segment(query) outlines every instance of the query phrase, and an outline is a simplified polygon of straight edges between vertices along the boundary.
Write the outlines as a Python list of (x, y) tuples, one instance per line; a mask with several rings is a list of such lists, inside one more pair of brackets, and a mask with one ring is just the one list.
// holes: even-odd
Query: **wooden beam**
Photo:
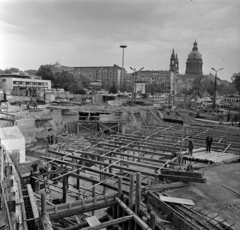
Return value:
[(145, 190), (146, 192), (150, 190), (157, 192), (157, 191), (161, 191), (169, 189), (178, 188), (189, 186), (191, 185), (191, 184), (183, 182), (177, 182), (175, 183), (163, 184), (147, 185), (145, 186)]
[(42, 218), (45, 214), (46, 216), (47, 211), (46, 213), (46, 193), (44, 192), (42, 193), (41, 194), (41, 216)]
[(84, 213), (87, 212), (104, 208), (118, 204), (116, 200), (111, 200), (109, 201), (105, 201), (100, 203), (94, 204), (88, 204), (84, 206), (82, 206), (76, 209), (72, 209), (68, 211), (59, 211), (59, 212), (55, 214), (51, 214), (50, 217), (51, 220), (65, 218), (63, 217), (71, 216)]
[(191, 182), (202, 183), (206, 183), (206, 178), (195, 178), (191, 177), (179, 176), (171, 175), (161, 174), (157, 176), (161, 179), (168, 179), (174, 181), (182, 181)]
[(93, 202), (103, 203), (106, 201), (114, 201), (116, 196), (116, 194), (108, 194), (110, 195), (102, 196), (102, 195), (95, 198), (90, 198), (79, 200), (75, 200), (77, 201), (67, 203), (63, 203), (53, 206), (47, 208), (47, 212), (50, 216), (52, 214), (56, 214), (59, 212), (64, 212), (86, 206), (86, 205), (90, 206), (96, 204)]
[(36, 202), (34, 194), (32, 188), (30, 184), (27, 184), (27, 188), (30, 201), (31, 205), (34, 218), (34, 219), (38, 219), (39, 217), (39, 213)]
[(118, 198), (116, 198), (116, 199), (118, 203), (124, 210), (124, 211), (128, 213), (128, 215), (132, 215), (135, 222), (144, 230), (152, 230), (147, 224), (142, 221), (140, 217), (139, 217), (125, 204)]
[(134, 174), (132, 173), (130, 174), (130, 178), (129, 193), (129, 207), (132, 211), (133, 210), (134, 198)]
[[(85, 166), (86, 167), (85, 171), (86, 170), (94, 172), (98, 172), (97, 173), (109, 176), (109, 175), (114, 176), (116, 175), (109, 173), (108, 173), (104, 171), (99, 170), (90, 168)], [(137, 171), (133, 169), (119, 166), (120, 165), (112, 165), (111, 167), (119, 169), (126, 171), (132, 172), (136, 172)], [(71, 162), (58, 160), (53, 160), (56, 162), (64, 164), (73, 166), (77, 166), (77, 164)], [(154, 177), (157, 175), (153, 173), (149, 173), (144, 171), (137, 170), (138, 171), (139, 171), (143, 174), (149, 176)], [(41, 158), (46, 159), (50, 159), (49, 157), (41, 156)], [(125, 179), (129, 181), (129, 178), (127, 178)], [(117, 175), (116, 177), (118, 177)]]
[(165, 168), (162, 168), (161, 171), (161, 173), (165, 175), (165, 174), (170, 175), (184, 176), (189, 177), (199, 178), (203, 178), (203, 172), (194, 172), (182, 171), (178, 171)]
[(230, 191), (240, 196), (240, 192), (236, 191), (235, 190), (224, 185), (221, 185), (221, 186)]
[(136, 188), (135, 195), (136, 193), (135, 198), (135, 213), (138, 215), (140, 215), (140, 211), (141, 195), (141, 173), (138, 172), (136, 175)]
[[(130, 216), (126, 216), (116, 219), (105, 222), (94, 226), (87, 227), (81, 230), (98, 230), (100, 229), (109, 227), (115, 225), (131, 220), (133, 217), (131, 214)], [(79, 227), (77, 224), (76, 226), (70, 227), (69, 228), (65, 228), (65, 230), (75, 230), (79, 229)]]
[[(113, 227), (118, 229), (119, 230), (124, 230), (119, 226), (121, 225), (113, 225)], [(107, 216), (109, 220), (114, 220), (112, 216), (108, 214), (105, 215)]]
[[(83, 222), (78, 224), (79, 229), (81, 229), (85, 227), (88, 227), (90, 225), (85, 221)], [(105, 216), (98, 218), (100, 222), (103, 222), (108, 220), (108, 216), (106, 214)], [(53, 228), (57, 230), (63, 230), (63, 228), (58, 227), (55, 225), (53, 225)]]
[[(124, 163), (136, 166), (142, 166), (142, 167), (144, 166), (154, 170), (158, 169), (160, 167), (150, 164), (148, 164), (144, 163), (146, 164), (135, 162), (130, 162), (126, 160), (121, 159), (122, 164), (123, 163)], [(96, 153), (94, 153), (84, 152), (85, 155), (96, 156), (94, 157), (99, 156), (97, 157), (102, 156), (100, 157), (106, 160), (119, 161), (120, 159), (115, 157), (106, 156), (100, 155)], [(114, 151), (110, 152), (118, 155), (118, 153)], [(81, 151), (74, 151), (77, 153), (81, 153)], [(134, 157), (139, 159), (142, 157)], [(155, 160), (155, 163), (159, 162), (157, 161), (159, 160)], [(88, 161), (88, 157), (87, 159), (84, 160), (87, 161)], [(107, 167), (110, 165), (106, 166)], [(121, 155), (120, 153), (119, 155)], [(71, 157), (70, 155), (69, 157)], [(144, 159), (143, 157), (142, 159)], [(145, 159), (147, 159), (146, 157)], [(98, 160), (97, 162), (99, 162)]]
[(180, 204), (191, 205), (195, 205), (193, 201), (188, 199), (177, 198), (173, 197), (163, 196), (159, 195), (160, 200), (164, 202), (167, 202)]

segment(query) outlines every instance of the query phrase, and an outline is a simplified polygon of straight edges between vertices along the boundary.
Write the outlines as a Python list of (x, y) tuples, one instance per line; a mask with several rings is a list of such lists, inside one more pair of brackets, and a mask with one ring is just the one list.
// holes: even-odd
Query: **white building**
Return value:
[(13, 127), (1, 127), (0, 130), (0, 137), (1, 143), (5, 148), (8, 153), (12, 155), (15, 159), (18, 158), (20, 163), (25, 162), (26, 155), (25, 154), (25, 139), (20, 129), (16, 126), (11, 126)]
[(5, 75), (0, 75), (0, 90), (17, 95), (28, 96), (33, 96), (34, 93), (35, 95), (37, 91), (42, 90), (47, 90), (51, 89), (51, 81), (49, 80), (43, 80), (39, 79), (31, 78), (27, 75), (13, 74), (3, 74)]

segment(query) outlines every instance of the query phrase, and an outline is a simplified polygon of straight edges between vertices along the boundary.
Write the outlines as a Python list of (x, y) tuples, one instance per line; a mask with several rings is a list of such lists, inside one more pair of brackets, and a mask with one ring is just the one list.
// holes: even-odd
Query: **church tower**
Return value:
[(193, 45), (192, 51), (189, 53), (188, 58), (186, 64), (186, 74), (201, 75), (203, 74), (202, 68), (203, 64), (202, 57), (201, 53), (198, 50), (197, 44), (196, 39)]
[(176, 68), (176, 59), (174, 51), (174, 49), (173, 49), (170, 60), (170, 67), (169, 71), (175, 72)]
[(178, 56), (176, 53), (175, 64), (175, 70), (178, 75), (179, 72), (179, 65)]

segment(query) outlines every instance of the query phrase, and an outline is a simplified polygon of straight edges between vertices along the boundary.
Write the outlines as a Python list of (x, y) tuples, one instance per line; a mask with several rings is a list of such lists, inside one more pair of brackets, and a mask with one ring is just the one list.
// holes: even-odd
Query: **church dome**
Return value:
[(202, 59), (202, 57), (201, 53), (197, 50), (193, 50), (193, 52), (192, 50), (188, 56), (188, 59)]
[(59, 62), (57, 61), (55, 65), (53, 66), (56, 68), (60, 68), (61, 66)]
[(202, 74), (202, 68), (203, 64), (202, 55), (198, 50), (196, 39), (194, 43), (193, 42), (193, 47), (191, 52), (189, 53), (188, 58), (186, 64), (186, 74)]
[(198, 50), (196, 39), (194, 43), (193, 45), (194, 45), (192, 49), (192, 50), (188, 56), (188, 59), (202, 59), (202, 55), (201, 54)]

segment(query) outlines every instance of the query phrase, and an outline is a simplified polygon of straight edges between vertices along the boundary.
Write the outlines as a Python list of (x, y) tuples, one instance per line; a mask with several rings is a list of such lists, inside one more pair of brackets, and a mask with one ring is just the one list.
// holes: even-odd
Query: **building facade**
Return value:
[(162, 71), (164, 70), (158, 71), (160, 70), (156, 71), (145, 70), (140, 72), (139, 72), (136, 77), (136, 82), (145, 82), (147, 90), (147, 91), (155, 91), (159, 93), (172, 93), (176, 92), (177, 87), (176, 89), (177, 84), (176, 79), (176, 73), (175, 73), (171, 71)]
[[(55, 62), (57, 63), (53, 65), (45, 65), (43, 66), (48, 66), (53, 72), (54, 73), (65, 71), (72, 74), (76, 77), (80, 77), (83, 76), (87, 78), (92, 82), (101, 82), (102, 89), (103, 88), (107, 89), (110, 87), (114, 84), (119, 88), (127, 78), (127, 76), (126, 78), (127, 73), (125, 69), (123, 69), (117, 65), (109, 66), (99, 66), (79, 67), (70, 67), (61, 65), (59, 62)], [(41, 65), (40, 68), (42, 67)]]
[(0, 75), (0, 90), (16, 95), (29, 96), (36, 96), (36, 95), (38, 91), (51, 89), (51, 81), (49, 80), (43, 80), (28, 76), (29, 75), (13, 74), (2, 74), (4, 75)]

